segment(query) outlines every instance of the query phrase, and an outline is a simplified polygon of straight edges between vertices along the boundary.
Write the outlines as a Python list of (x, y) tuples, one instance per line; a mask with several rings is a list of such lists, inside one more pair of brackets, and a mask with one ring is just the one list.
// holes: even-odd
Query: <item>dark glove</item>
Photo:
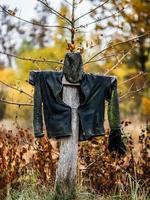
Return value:
[(120, 129), (118, 130), (111, 130), (109, 137), (109, 141), (108, 148), (110, 152), (115, 151), (122, 155), (124, 155), (126, 152), (126, 148), (122, 140), (121, 135), (121, 131)]

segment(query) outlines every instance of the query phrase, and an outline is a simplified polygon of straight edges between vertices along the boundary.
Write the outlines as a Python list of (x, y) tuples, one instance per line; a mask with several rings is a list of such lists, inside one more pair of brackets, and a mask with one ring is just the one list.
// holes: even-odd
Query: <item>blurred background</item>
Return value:
[[(118, 88), (120, 99), (121, 119), (127, 121), (131, 121), (134, 127), (142, 128), (148, 125), (150, 118), (150, 64), (150, 38), (148, 32), (150, 29), (150, 2), (145, 0), (109, 0), (105, 1), (95, 0), (76, 0), (75, 17), (76, 21), (75, 30), (75, 43), (73, 48), (82, 53), (84, 64), (84, 71), (87, 73), (94, 73), (112, 75), (118, 76)], [(32, 104), (33, 87), (28, 82), (29, 70), (61, 70), (64, 56), (70, 48), (70, 41), (71, 35), (68, 27), (68, 21), (55, 14), (51, 7), (65, 17), (71, 18), (71, 5), (72, 1), (68, 0), (39, 1), (33, 0), (28, 1), (22, 0), (7, 1), (1, 0), (0, 5), (0, 124), (8, 129), (12, 129), (16, 127), (32, 127), (32, 106), (27, 104)], [(60, 62), (60, 64), (48, 62), (45, 60), (55, 60)], [(48, 8), (41, 2), (48, 4)]]

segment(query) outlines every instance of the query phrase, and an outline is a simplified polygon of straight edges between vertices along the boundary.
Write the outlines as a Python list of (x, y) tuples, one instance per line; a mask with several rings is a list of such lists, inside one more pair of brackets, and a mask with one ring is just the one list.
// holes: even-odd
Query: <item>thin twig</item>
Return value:
[(38, 1), (47, 7), (53, 14), (62, 19), (68, 22), (69, 22), (70, 25), (71, 23), (70, 19), (66, 17), (56, 10), (51, 7), (47, 4), (41, 0), (36, 0)]
[(86, 170), (94, 164), (96, 164), (94, 163), (98, 160), (95, 160), (87, 166), (84, 170)]
[(99, 159), (99, 157), (96, 157), (98, 158), (94, 160), (94, 161), (87, 165), (85, 169), (82, 170), (85, 170), (89, 169), (89, 167), (90, 167), (96, 163)]
[(90, 61), (85, 64), (88, 64), (101, 61), (106, 60), (104, 59), (114, 57), (121, 54), (122, 56), (125, 52), (124, 51), (123, 52), (119, 52), (108, 55), (104, 55), (104, 56), (96, 60)]
[(72, 7), (72, 16), (71, 27), (72, 25), (71, 34), (71, 43), (74, 44), (75, 28), (74, 30), (75, 24), (75, 15), (74, 17), (75, 13), (75, 0), (73, 0)]
[(66, 3), (72, 7), (72, 5), (68, 0), (64, 0)]
[(104, 5), (109, 1), (111, 0), (106, 0), (106, 1), (96, 7), (88, 12), (87, 12), (84, 14), (75, 19), (75, 22), (87, 15), (93, 12)]
[(87, 61), (83, 64), (86, 64), (102, 53), (105, 51), (113, 48), (120, 45), (125, 44), (132, 41), (133, 43), (134, 39), (136, 43), (138, 39), (147, 35), (150, 33), (150, 31), (147, 32), (141, 35), (134, 37), (122, 42), (119, 42), (115, 44), (105, 48), (97, 53), (93, 56)]
[(106, 75), (112, 71), (121, 63), (122, 63), (122, 62), (127, 55), (129, 55), (134, 47), (134, 45), (127, 53), (123, 55), (113, 67), (107, 71), (104, 75)]
[(46, 60), (45, 58), (41, 59), (37, 59), (31, 58), (22, 57), (8, 53), (1, 51), (0, 50), (0, 54), (2, 54), (12, 57), (14, 57), (21, 60), (33, 62), (39, 62), (50, 63), (63, 64), (63, 62), (61, 62), (53, 60)]
[(34, 97), (23, 90), (16, 87), (10, 85), (0, 80), (0, 84), (1, 83), (6, 86), (17, 91), (26, 95), (30, 97), (31, 98), (32, 98)]
[(39, 26), (45, 28), (62, 28), (70, 30), (70, 28), (65, 26), (56, 25), (50, 26), (52, 25), (42, 24), (39, 22), (33, 21), (29, 21), (20, 17), (19, 17), (15, 15), (13, 15), (3, 7), (0, 5), (0, 8), (2, 8), (2, 11), (6, 13), (6, 14), (11, 16), (19, 20), (24, 22), (35, 26)]
[(119, 86), (124, 84), (128, 82), (137, 78), (137, 77), (144, 76), (148, 74), (147, 72), (143, 73), (145, 72), (141, 72), (132, 77), (126, 80), (119, 84), (117, 85)]
[(129, 91), (123, 94), (120, 98), (120, 102), (121, 102), (126, 99), (133, 95), (134, 94), (143, 90), (149, 86), (150, 84), (150, 83), (144, 83), (143, 87), (136, 89), (138, 90)]
[(75, 29), (82, 28), (84, 28), (90, 25), (95, 24), (98, 22), (102, 21), (109, 18), (116, 16), (118, 14), (123, 12), (126, 8), (123, 8), (117, 12), (113, 13), (112, 15), (106, 16), (102, 18), (98, 18), (98, 19), (86, 24), (75, 27)]
[(21, 107), (19, 106), (35, 106), (32, 104), (28, 103), (24, 103), (14, 102), (2, 99), (0, 99), (0, 102), (3, 103), (9, 104), (17, 106)]

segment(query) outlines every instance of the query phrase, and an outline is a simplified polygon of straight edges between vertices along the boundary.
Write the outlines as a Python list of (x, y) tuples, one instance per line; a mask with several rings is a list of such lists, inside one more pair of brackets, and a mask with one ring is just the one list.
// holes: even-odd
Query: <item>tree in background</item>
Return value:
[[(101, 9), (95, 11), (91, 16), (94, 20), (98, 22), (94, 28), (99, 31), (99, 35), (106, 35), (111, 33), (111, 37), (106, 41), (107, 45), (110, 46), (119, 42), (123, 42), (128, 38), (142, 35), (150, 30), (150, 5), (148, 1), (143, 1), (139, 0), (137, 1), (123, 0), (124, 1), (117, 0), (108, 1)], [(150, 67), (150, 41), (149, 37), (139, 37), (136, 41), (136, 45), (133, 45), (133, 43), (127, 43), (111, 50), (116, 53), (118, 57), (120, 52), (130, 48), (133, 50), (125, 57), (123, 62), (120, 63), (120, 67), (113, 70), (114, 75), (116, 75), (123, 80), (132, 78), (136, 74), (141, 72), (145, 74), (144, 76), (138, 76), (137, 78), (130, 81), (126, 84), (127, 87), (125, 88), (121, 86), (120, 89), (123, 91), (129, 91), (129, 87), (132, 94), (134, 91), (141, 87), (145, 81), (149, 84), (150, 76), (149, 77)], [(130, 102), (131, 105), (127, 107), (122, 104), (121, 105), (122, 108), (127, 114), (140, 113), (142, 114), (141, 110), (146, 104), (143, 103), (145, 98), (149, 99), (150, 95), (150, 91), (148, 87), (144, 91), (134, 94), (135, 101), (134, 98)], [(114, 57), (109, 57), (106, 61), (107, 65), (111, 64), (114, 60)], [(97, 6), (100, 2), (100, 1), (95, 0), (91, 1)], [(106, 17), (105, 23), (101, 23), (101, 20)], [(134, 100), (134, 104), (131, 102)]]
[[(90, 10), (76, 17), (76, 10), (83, 2), (83, 0), (72, 0), (71, 4), (66, 0), (68, 7), (71, 6), (71, 15), (67, 8), (63, 3), (60, 10), (55, 9), (45, 0), (37, 0), (47, 9), (59, 19), (56, 25), (52, 26), (53, 25), (44, 24), (48, 18), (44, 16), (40, 21), (28, 21), (20, 18), (14, 13), (4, 9), (2, 11), (19, 20), (28, 24), (30, 24), (34, 27), (41, 27), (37, 31), (38, 37), (34, 34), (30, 34), (34, 42), (37, 40), (37, 46), (35, 47), (30, 46), (29, 36), (27, 39), (22, 45), (18, 54), (12, 54), (5, 51), (0, 53), (7, 55), (9, 57), (15, 57), (20, 62), (17, 62), (18, 67), (24, 65), (25, 71), (22, 67), (21, 71), (24, 73), (19, 73), (19, 77), (23, 78), (23, 74), (27, 75), (30, 69), (38, 68), (39, 69), (58, 67), (63, 65), (63, 58), (66, 51), (67, 50), (71, 52), (78, 51), (83, 54), (84, 64), (87, 68), (95, 63), (99, 66), (99, 72), (105, 74), (115, 74), (120, 71), (123, 75), (118, 74), (119, 78), (119, 86), (128, 90), (122, 92), (120, 100), (128, 98), (132, 95), (142, 90), (148, 86), (147, 82), (144, 79), (144, 81), (140, 88), (134, 87), (138, 79), (145, 77), (146, 73), (135, 74), (131, 77), (124, 79), (129, 73), (129, 66), (127, 61), (131, 60), (133, 53), (138, 53), (135, 51), (138, 47), (140, 38), (146, 38), (149, 33), (149, 31), (144, 32), (141, 34), (130, 36), (123, 33), (121, 23), (123, 23), (123, 16), (125, 8), (120, 6), (120, 4), (115, 5), (108, 0), (101, 2)], [(11, 105), (15, 105), (19, 108), (23, 105), (23, 115), (27, 113), (27, 119), (29, 120), (30, 113), (27, 108), (33, 106), (33, 99), (31, 89), (27, 90), (27, 83), (25, 88), (21, 81), (19, 87), (15, 85), (8, 85), (4, 79), (1, 83), (9, 88), (26, 96), (26, 103), (20, 102), (21, 98), (14, 97), (14, 98), (5, 99), (1, 98), (0, 101)], [(46, 28), (54, 28), (55, 37), (52, 37), (53, 44), (49, 43), (49, 40), (46, 40), (47, 32)], [(91, 34), (90, 32), (87, 37), (83, 39), (82, 35), (91, 24), (95, 27), (95, 31)], [(91, 22), (82, 23), (80, 20), (90, 15), (91, 15)], [(116, 31), (114, 37), (107, 35), (108, 27), (110, 32)], [(68, 34), (72, 37), (66, 39), (66, 46), (64, 38)], [(102, 15), (97, 18), (97, 13), (102, 13)], [(26, 48), (31, 48), (29, 53)], [(137, 69), (134, 66), (134, 73)], [(27, 62), (32, 63), (27, 66)], [(121, 14), (122, 18), (118, 19)], [(124, 86), (128, 83), (128, 87)], [(147, 105), (147, 101), (143, 102)], [(96, 161), (94, 157), (94, 161), (92, 164)], [(58, 51), (55, 50), (59, 47)], [(57, 53), (57, 52), (59, 52), (59, 57)], [(47, 43), (49, 44), (47, 48)], [(113, 20), (109, 19), (113, 18)]]
[[(148, 1), (144, 0), (143, 1), (139, 0), (138, 1), (134, 0), (133, 1), (127, 0), (119, 1), (121, 0), (112, 0), (105, 4), (101, 10), (96, 10), (91, 16), (94, 20), (98, 22), (95, 27), (101, 34), (106, 32), (112, 30), (111, 42), (120, 40), (121, 41), (122, 41), (130, 36), (138, 36), (143, 34), (149, 31), (150, 21), (150, 5)], [(128, 65), (131, 66), (131, 65), (135, 67), (140, 71), (145, 72), (150, 70), (150, 66), (147, 62), (149, 61), (150, 49), (150, 39), (146, 37), (141, 37), (137, 39), (137, 44), (132, 55), (129, 60)], [(104, 17), (101, 16), (107, 16), (105, 23), (101, 23), (101, 22)], [(90, 0), (96, 4), (96, 5), (100, 3), (100, 1), (94, 0)], [(91, 25), (91, 23), (88, 24)]]
[[(71, 1), (63, 0), (59, 10), (54, 9), (48, 1), (44, 0), (39, 0), (37, 6), (36, 5), (37, 18), (28, 21), (19, 17), (17, 11), (12, 11), (1, 5), (2, 13), (4, 13), (12, 20), (17, 20), (14, 22), (22, 24), (22, 40), (19, 50), (17, 47), (15, 55), (12, 53), (5, 50), (0, 52), (6, 55), (10, 58), (16, 58), (16, 62), (20, 72), (19, 76), (23, 80), (27, 80), (27, 76), (30, 69), (61, 69), (63, 62), (63, 58), (66, 51), (80, 51), (83, 56), (85, 71), (94, 72), (96, 71), (103, 74), (112, 74), (118, 76), (119, 81), (124, 82), (124, 84), (120, 84), (120, 88), (123, 92), (121, 94), (121, 99), (126, 99), (137, 92), (143, 90), (147, 85), (147, 79), (145, 79), (145, 74), (138, 74), (141, 70), (145, 73), (146, 65), (148, 61), (148, 56), (149, 48), (145, 45), (143, 52), (138, 42), (142, 40), (145, 41), (149, 40), (147, 36), (149, 32), (148, 28), (145, 29), (140, 27), (138, 32), (135, 31), (138, 27), (138, 22), (135, 27), (134, 16), (131, 23), (129, 23), (129, 16), (134, 15), (136, 11), (135, 7), (135, 3), (127, 1), (99, 1), (93, 0), (91, 4), (93, 8), (80, 14), (75, 11), (86, 1), (74, 1), (74, 6), (73, 10)], [(145, 2), (140, 13), (142, 13), (147, 11), (149, 5)], [(142, 54), (140, 52), (144, 53), (144, 69), (142, 62), (139, 66)], [(143, 76), (143, 80), (138, 85), (138, 80)], [(70, 14), (75, 12), (75, 16)], [(134, 57), (138, 57), (135, 61)], [(142, 18), (141, 21), (146, 19)], [(28, 30), (27, 27), (31, 27)], [(131, 110), (129, 105), (129, 111)]]
[[(20, 34), (21, 32), (19, 24), (21, 23), (15, 23), (10, 16), (6, 15), (8, 14), (4, 12), (1, 12), (0, 17), (0, 41), (1, 51), (7, 52), (12, 54), (16, 53), (16, 42), (14, 38), (19, 36), (16, 35), (19, 30)], [(12, 61), (11, 57), (6, 57), (7, 61), (6, 60), (7, 65), (11, 67), (12, 65)], [(7, 5), (3, 6), (4, 11), (5, 10), (9, 10), (7, 11), (10, 12)], [(12, 16), (16, 11), (17, 13), (17, 9), (16, 8), (12, 14), (11, 12)]]

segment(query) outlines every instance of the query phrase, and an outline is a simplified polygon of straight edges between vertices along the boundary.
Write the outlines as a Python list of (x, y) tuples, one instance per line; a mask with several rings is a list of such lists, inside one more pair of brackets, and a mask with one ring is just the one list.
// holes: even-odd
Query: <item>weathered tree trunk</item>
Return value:
[(57, 170), (56, 170), (55, 191), (55, 196), (57, 196), (57, 199), (62, 199), (60, 200), (67, 199), (73, 199), (75, 195), (76, 176), (77, 170), (77, 163), (78, 145), (79, 125), (79, 119), (77, 111), (77, 107), (79, 106), (79, 94), (78, 85), (80, 84), (71, 84), (65, 81), (64, 87), (63, 90), (63, 101), (72, 108), (72, 118), (71, 122), (72, 128), (72, 136), (65, 138), (61, 139), (60, 152), (60, 157)]

